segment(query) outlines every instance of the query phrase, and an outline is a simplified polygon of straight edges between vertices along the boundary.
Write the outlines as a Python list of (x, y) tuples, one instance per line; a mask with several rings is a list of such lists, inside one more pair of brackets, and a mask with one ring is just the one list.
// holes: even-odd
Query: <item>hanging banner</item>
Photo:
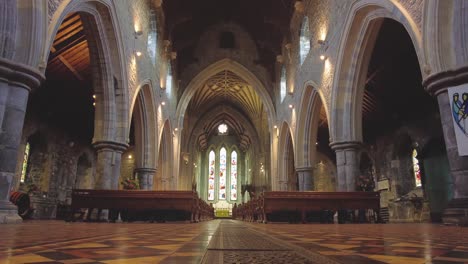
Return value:
[(448, 93), (450, 104), (455, 133), (457, 144), (458, 152), (460, 156), (468, 156), (468, 84), (464, 84), (459, 86), (453, 87), (448, 89)]

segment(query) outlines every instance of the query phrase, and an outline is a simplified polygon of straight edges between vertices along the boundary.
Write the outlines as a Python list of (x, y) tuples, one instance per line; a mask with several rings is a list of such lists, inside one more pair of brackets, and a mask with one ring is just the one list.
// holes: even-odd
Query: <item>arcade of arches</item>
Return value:
[(0, 223), (21, 223), (17, 208), (8, 200), (12, 192), (28, 192), (34, 210), (32, 219), (60, 219), (71, 200), (72, 189), (195, 190), (200, 198), (213, 205), (217, 216), (229, 217), (235, 204), (245, 203), (263, 191), (380, 191), (383, 216), (390, 222), (468, 224), (468, 154), (463, 153), (468, 141), (464, 132), (468, 109), (468, 99), (462, 95), (452, 107), (450, 95), (455, 88), (468, 93), (468, 0), (334, 0), (260, 1), (106, 0), (3, 0), (0, 4), (0, 216)]

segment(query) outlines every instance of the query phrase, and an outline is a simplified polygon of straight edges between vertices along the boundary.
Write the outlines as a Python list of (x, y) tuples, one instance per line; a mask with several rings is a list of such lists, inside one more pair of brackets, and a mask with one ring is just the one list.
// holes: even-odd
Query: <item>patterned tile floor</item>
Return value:
[[(210, 263), (205, 256), (224, 249), (224, 263), (293, 263), (315, 263), (404, 263), (411, 264), (416, 263), (453, 264), (468, 263), (468, 228), (443, 226), (431, 224), (359, 224), (355, 225), (285, 224), (265, 224), (248, 223), (230, 220), (215, 220), (196, 224), (180, 223), (151, 224), (147, 223), (68, 223), (61, 221), (31, 221), (15, 225), (0, 225), (0, 263), (201, 263)], [(256, 244), (266, 243), (262, 246)]]

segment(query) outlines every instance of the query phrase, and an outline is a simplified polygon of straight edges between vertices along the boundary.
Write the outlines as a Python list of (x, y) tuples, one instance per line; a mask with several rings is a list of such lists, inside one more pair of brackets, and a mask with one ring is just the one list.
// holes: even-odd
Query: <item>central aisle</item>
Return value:
[(206, 252), (201, 263), (211, 264), (212, 263), (231, 263), (235, 264), (250, 263), (288, 263), (293, 264), (298, 263), (338, 263), (323, 256), (308, 251), (303, 248), (289, 244), (253, 229), (242, 222), (233, 220), (223, 220), (219, 225), (209, 244)]

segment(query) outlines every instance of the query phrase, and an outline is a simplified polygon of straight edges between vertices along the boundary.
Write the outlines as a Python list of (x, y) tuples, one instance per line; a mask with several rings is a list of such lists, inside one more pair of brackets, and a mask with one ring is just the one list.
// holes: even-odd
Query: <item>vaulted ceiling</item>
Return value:
[(206, 81), (203, 85), (194, 95), (189, 105), (188, 111), (205, 111), (219, 104), (228, 104), (235, 107), (252, 119), (260, 116), (264, 112), (262, 101), (252, 86), (236, 74), (228, 70), (224, 70), (214, 75)]
[(177, 58), (180, 70), (186, 65), (194, 61), (193, 52), (202, 32), (212, 25), (224, 22), (233, 22), (238, 24), (244, 28), (251, 36), (254, 40), (260, 53), (260, 57), (258, 62), (273, 72), (276, 56), (281, 54), (281, 46), (283, 38), (286, 37), (289, 31), (289, 23), (294, 10), (294, 0), (195, 0), (167, 0), (163, 2), (165, 17), (166, 32), (172, 40), (173, 49), (178, 52)]

